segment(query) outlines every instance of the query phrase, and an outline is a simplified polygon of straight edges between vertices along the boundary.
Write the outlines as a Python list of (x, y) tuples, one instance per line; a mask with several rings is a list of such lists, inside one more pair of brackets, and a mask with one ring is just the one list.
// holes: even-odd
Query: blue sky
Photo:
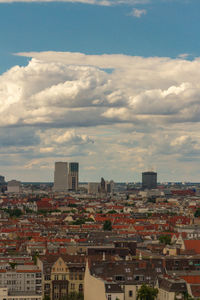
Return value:
[[(1, 73), (15, 64), (26, 64), (26, 60), (21, 58), (13, 57), (12, 53), (27, 51), (48, 51), (46, 50), (81, 52), (89, 54), (119, 53), (149, 57), (150, 56), (164, 56), (175, 57), (182, 53), (188, 53), (194, 56), (199, 56), (200, 48), (200, 42), (198, 38), (198, 33), (200, 22), (199, 16), (200, 6), (200, 2), (195, 0), (187, 1), (178, 1), (152, 1), (151, 3), (140, 5), (121, 5), (105, 6), (66, 2), (34, 3), (0, 3), (0, 35)], [(139, 18), (130, 15), (134, 8), (141, 10), (145, 9), (147, 13)]]
[[(9, 179), (13, 178), (30, 181), (47, 181), (53, 179), (53, 165), (56, 160), (70, 161), (77, 160), (81, 166), (81, 180), (97, 181), (102, 176), (119, 181), (136, 181), (141, 179), (141, 172), (147, 169), (154, 169), (158, 171), (160, 181), (187, 180), (199, 181), (200, 173), (197, 167), (200, 159), (199, 126), (198, 110), (200, 112), (199, 89), (200, 45), (199, 36), (200, 20), (199, 16), (200, 6), (199, 0), (151, 0), (97, 1), (99, 0), (32, 2), (28, 0), (24, 2), (0, 0), (0, 98), (1, 104), (0, 141), (0, 163), (3, 174)], [(107, 73), (106, 68), (114, 71)]]

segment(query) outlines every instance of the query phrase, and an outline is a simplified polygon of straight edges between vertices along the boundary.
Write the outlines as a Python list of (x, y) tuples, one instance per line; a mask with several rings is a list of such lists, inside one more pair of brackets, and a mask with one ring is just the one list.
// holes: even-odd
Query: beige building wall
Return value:
[[(125, 296), (125, 300), (136, 300), (137, 295), (137, 291), (140, 289), (141, 285), (125, 285), (124, 290)], [(132, 296), (131, 297), (130, 292), (132, 292)]]
[(54, 178), (54, 184), (53, 189), (55, 192), (66, 191), (68, 190), (68, 163), (66, 162), (57, 162), (55, 163)]
[(89, 182), (91, 183), (88, 183), (88, 194), (98, 194), (99, 192), (100, 187), (100, 183), (93, 182)]
[(166, 246), (163, 250), (163, 254), (164, 254), (167, 255), (165, 254), (172, 256), (176, 256), (177, 254), (177, 248), (171, 248)]
[(124, 294), (122, 293), (107, 293), (106, 295), (107, 299), (114, 300), (124, 300)]
[(175, 298), (175, 293), (173, 292), (169, 292), (165, 290), (159, 288), (158, 291), (158, 295), (157, 300), (174, 300)]
[(88, 262), (87, 261), (86, 267), (84, 283), (84, 300), (107, 300), (105, 290), (105, 286), (104, 281), (98, 278), (93, 277), (90, 273), (88, 266)]
[(54, 263), (53, 267), (52, 265), (51, 280), (51, 291), (52, 289), (52, 281), (55, 280), (66, 280), (69, 282), (68, 291), (69, 293), (74, 292), (75, 292), (79, 293), (80, 289), (80, 286), (81, 284), (84, 291), (84, 271), (76, 270), (75, 272), (71, 272), (66, 264), (61, 257)]

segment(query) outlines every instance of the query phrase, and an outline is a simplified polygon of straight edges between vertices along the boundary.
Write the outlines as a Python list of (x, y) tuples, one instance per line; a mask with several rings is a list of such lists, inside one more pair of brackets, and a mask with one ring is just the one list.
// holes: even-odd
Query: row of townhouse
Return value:
[(190, 274), (189, 279), (185, 277), (183, 278), (174, 273), (168, 274), (163, 269), (158, 272), (153, 268), (153, 264), (144, 264), (141, 260), (138, 265), (134, 262), (120, 261), (122, 262), (92, 262), (88, 261), (86, 265), (85, 280), (85, 291), (84, 300), (136, 300), (138, 291), (144, 284), (152, 287), (157, 288), (158, 292), (157, 296), (157, 300), (173, 300), (175, 299), (182, 300), (186, 299), (186, 295), (190, 295), (195, 299), (199, 299), (200, 293), (200, 277), (197, 273), (194, 281), (194, 274)]
[(41, 271), (37, 266), (33, 265), (13, 265), (9, 267), (7, 265), (1, 266), (0, 273), (0, 299), (3, 300), (42, 300), (42, 275)]
[(43, 297), (48, 297), (52, 300), (58, 300), (65, 297), (69, 294), (73, 292), (80, 293), (84, 293), (84, 285), (85, 263), (85, 256), (71, 255), (64, 255), (60, 256), (56, 255), (47, 255), (42, 257), (42, 256), (37, 259), (37, 263), (38, 267), (42, 270), (42, 285)]

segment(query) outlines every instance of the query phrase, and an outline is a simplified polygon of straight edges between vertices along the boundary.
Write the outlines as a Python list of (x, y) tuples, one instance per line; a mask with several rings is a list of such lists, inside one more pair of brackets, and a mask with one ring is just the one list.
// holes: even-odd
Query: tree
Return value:
[(9, 213), (10, 217), (19, 217), (23, 214), (21, 210), (17, 208), (13, 209), (5, 209), (6, 212)]
[(85, 219), (81, 218), (83, 219), (80, 218), (72, 222), (73, 225), (80, 225), (85, 224)]
[(112, 229), (112, 224), (110, 220), (106, 220), (104, 223), (103, 228), (104, 231), (111, 231)]
[(143, 284), (139, 290), (138, 290), (136, 299), (139, 300), (153, 300), (157, 297), (158, 291), (158, 289), (156, 288), (154, 288), (145, 284)]
[(61, 300), (84, 300), (84, 298), (83, 293), (79, 292), (80, 293), (76, 292), (72, 292), (67, 295), (61, 298)]
[(106, 213), (110, 214), (116, 214), (118, 212), (115, 210), (111, 210)]
[(161, 244), (165, 244), (166, 245), (171, 243), (171, 236), (167, 235), (161, 235), (159, 238), (159, 240)]
[(14, 262), (11, 262), (9, 263), (12, 269), (15, 269), (15, 266), (18, 264)]
[(184, 300), (194, 300), (194, 299), (187, 291), (182, 293), (183, 294)]
[(32, 256), (32, 259), (35, 265), (37, 264), (37, 259), (39, 256), (39, 254), (37, 250)]
[(68, 203), (68, 207), (76, 208), (77, 206), (78, 205), (74, 203), (70, 203), (69, 205)]
[(197, 217), (200, 217), (200, 209), (199, 208), (195, 211), (194, 215), (195, 219)]

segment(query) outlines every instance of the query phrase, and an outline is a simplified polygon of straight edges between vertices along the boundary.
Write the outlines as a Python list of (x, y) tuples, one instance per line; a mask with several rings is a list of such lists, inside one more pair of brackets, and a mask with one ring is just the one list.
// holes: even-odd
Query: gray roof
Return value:
[(123, 291), (120, 285), (113, 283), (107, 283), (109, 284), (105, 284), (106, 293), (123, 293)]

